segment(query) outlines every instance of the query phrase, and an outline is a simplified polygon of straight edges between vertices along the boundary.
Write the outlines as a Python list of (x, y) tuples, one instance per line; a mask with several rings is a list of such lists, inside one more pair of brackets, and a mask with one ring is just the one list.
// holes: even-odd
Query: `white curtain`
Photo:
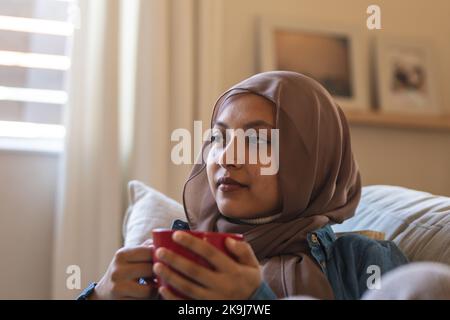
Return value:
[(174, 166), (170, 160), (170, 132), (176, 128), (191, 128), (195, 119), (207, 121), (215, 98), (222, 90), (220, 68), (221, 62), (222, 0), (80, 0), (81, 24), (74, 37), (73, 59), (69, 94), (70, 98), (66, 120), (67, 130), (66, 145), (55, 227), (53, 263), (53, 299), (73, 299), (80, 291), (67, 288), (69, 266), (79, 266), (81, 273), (81, 287), (99, 279), (106, 269), (114, 253), (122, 244), (120, 229), (126, 202), (126, 183), (132, 179), (138, 179), (180, 201), (183, 182), (189, 172), (190, 166)]

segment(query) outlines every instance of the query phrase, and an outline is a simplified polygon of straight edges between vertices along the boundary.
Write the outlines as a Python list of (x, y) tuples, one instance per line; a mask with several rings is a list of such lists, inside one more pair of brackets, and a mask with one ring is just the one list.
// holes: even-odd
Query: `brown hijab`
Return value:
[(283, 207), (280, 217), (270, 223), (259, 225), (253, 225), (234, 223), (222, 216), (218, 209), (208, 183), (205, 163), (210, 142), (205, 142), (199, 159), (193, 169), (184, 187), (183, 200), (187, 218), (192, 230), (242, 233), (253, 249), (262, 267), (263, 278), (280, 298), (295, 295), (308, 295), (322, 299), (330, 299), (334, 297), (330, 284), (311, 254), (306, 239), (306, 234), (331, 223), (339, 223), (353, 216), (361, 195), (361, 180), (357, 164), (352, 154), (348, 124), (342, 111), (329, 94), (319, 83), (308, 77), (294, 72), (276, 71), (258, 74), (239, 83), (224, 93), (217, 101), (212, 116), (211, 126), (228, 98), (237, 94), (248, 93), (257, 94), (271, 101), (276, 107), (276, 126), (279, 130), (279, 164), (278, 179), (283, 202)]

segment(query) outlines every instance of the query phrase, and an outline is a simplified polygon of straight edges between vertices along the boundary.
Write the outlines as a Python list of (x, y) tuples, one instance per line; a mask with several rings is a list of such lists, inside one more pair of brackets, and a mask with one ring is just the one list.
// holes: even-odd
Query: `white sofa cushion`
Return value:
[[(437, 196), (424, 192), (393, 186), (378, 185), (363, 187), (362, 197), (354, 217), (339, 225), (334, 225), (333, 229), (337, 232), (350, 232), (364, 230), (383, 232), (387, 240), (393, 240), (405, 253), (411, 261), (434, 261), (450, 264), (450, 198)], [(172, 223), (176, 219), (186, 220), (183, 207), (180, 203), (149, 187), (138, 181), (130, 181), (129, 186), (129, 196), (130, 204), (124, 221), (123, 232), (125, 246), (138, 245), (147, 239), (151, 239), (151, 230), (159, 227), (170, 228)]]
[(347, 220), (342, 224), (333, 226), (334, 232), (343, 232), (368, 229), (385, 233), (386, 240), (392, 240), (398, 245), (411, 261), (435, 261), (450, 264), (450, 198), (396, 186), (374, 185), (363, 188), (361, 200), (354, 217)]
[(138, 245), (151, 238), (151, 231), (156, 228), (170, 228), (173, 220), (178, 219), (186, 220), (183, 207), (181, 204), (154, 189), (147, 186), (143, 183), (138, 181), (132, 181), (128, 183), (129, 195), (129, 206), (124, 221), (123, 228), (124, 246), (131, 246)]

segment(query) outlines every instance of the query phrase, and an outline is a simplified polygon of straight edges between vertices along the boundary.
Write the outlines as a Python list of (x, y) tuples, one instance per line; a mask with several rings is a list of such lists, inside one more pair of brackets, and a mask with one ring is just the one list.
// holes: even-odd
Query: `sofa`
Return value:
[[(431, 261), (444, 263), (450, 266), (450, 198), (397, 186), (379, 185), (363, 186), (361, 200), (354, 216), (341, 224), (332, 226), (337, 235), (356, 232), (365, 234), (380, 239), (392, 240), (401, 248), (410, 261)], [(130, 204), (124, 219), (123, 228), (124, 246), (131, 246), (140, 244), (144, 241), (151, 238), (151, 230), (155, 228), (170, 228), (173, 220), (178, 219), (185, 220), (184, 210), (181, 204), (139, 181), (130, 181), (129, 186), (129, 200)]]

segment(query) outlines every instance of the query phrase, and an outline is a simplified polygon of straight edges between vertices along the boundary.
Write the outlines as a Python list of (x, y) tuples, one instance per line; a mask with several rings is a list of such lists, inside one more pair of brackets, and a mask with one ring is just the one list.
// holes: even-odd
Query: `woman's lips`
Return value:
[(248, 187), (247, 186), (229, 177), (222, 177), (218, 179), (217, 186), (218, 184), (218, 189), (223, 192), (232, 192), (240, 190), (241, 190)]
[(241, 185), (235, 184), (220, 184), (218, 189), (223, 192), (231, 192), (240, 190), (246, 188), (246, 187)]

